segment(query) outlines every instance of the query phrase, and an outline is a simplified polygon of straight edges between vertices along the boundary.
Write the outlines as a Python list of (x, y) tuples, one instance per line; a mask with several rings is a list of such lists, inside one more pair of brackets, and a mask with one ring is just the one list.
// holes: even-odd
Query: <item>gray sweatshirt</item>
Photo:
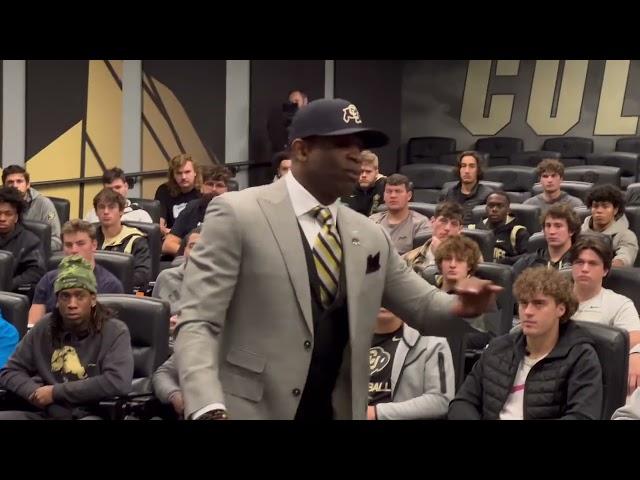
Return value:
[[(612, 241), (612, 245), (614, 252), (614, 260), (619, 260), (623, 262), (624, 266), (629, 267), (633, 267), (635, 261), (637, 256), (639, 247), (637, 237), (635, 233), (629, 229), (629, 222), (625, 215), (617, 219), (601, 233), (610, 237)], [(592, 222), (592, 216), (586, 217), (580, 231), (587, 233), (594, 233)]]
[(7, 364), (0, 372), (0, 386), (27, 400), (39, 386), (53, 385), (53, 393), (54, 405), (71, 409), (75, 406), (91, 404), (113, 396), (128, 394), (131, 390), (133, 371), (133, 355), (128, 327), (118, 319), (109, 319), (104, 323), (100, 332), (80, 338), (68, 330), (62, 333), (56, 348), (52, 345), (51, 314), (46, 314), (27, 334), (20, 342)]
[(540, 207), (541, 216), (544, 216), (547, 211), (552, 205), (557, 204), (561, 204), (566, 203), (572, 208), (584, 206), (582, 200), (567, 193), (562, 190), (560, 197), (553, 201), (549, 203), (544, 199), (544, 193), (541, 193), (530, 198), (522, 202), (527, 205), (532, 205)]
[(376, 213), (368, 217), (375, 222), (383, 226), (389, 235), (399, 254), (402, 255), (413, 249), (413, 243), (415, 238), (419, 236), (431, 233), (431, 227), (429, 219), (425, 216), (412, 210), (409, 210), (409, 215), (403, 222), (393, 225), (389, 225), (389, 212), (387, 211)]
[(51, 251), (57, 251), (62, 249), (61, 234), (61, 226), (57, 211), (50, 199), (42, 195), (33, 188), (29, 188), (27, 192), (26, 201), (26, 208), (22, 215), (24, 219), (48, 223), (51, 227)]

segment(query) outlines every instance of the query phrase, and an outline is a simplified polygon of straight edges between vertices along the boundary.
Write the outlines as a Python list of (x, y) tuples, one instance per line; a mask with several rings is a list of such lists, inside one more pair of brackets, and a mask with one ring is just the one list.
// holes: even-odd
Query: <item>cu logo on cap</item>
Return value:
[(342, 110), (344, 111), (343, 119), (345, 123), (349, 123), (350, 120), (354, 120), (356, 124), (361, 124), (362, 122), (360, 115), (355, 105), (351, 104)]

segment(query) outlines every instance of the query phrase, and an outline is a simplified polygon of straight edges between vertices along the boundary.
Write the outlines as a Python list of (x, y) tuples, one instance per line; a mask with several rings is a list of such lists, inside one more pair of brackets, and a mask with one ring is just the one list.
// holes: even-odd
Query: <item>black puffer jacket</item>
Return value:
[[(548, 355), (533, 366), (526, 380), (524, 400), (524, 419), (600, 419), (603, 399), (602, 370), (591, 337), (580, 327), (570, 321), (560, 326), (560, 336), (557, 345)], [(502, 336), (491, 342), (466, 379), (449, 408), (448, 419), (497, 419), (511, 391), (519, 365), (525, 354), (525, 338), (522, 331), (518, 331)]]

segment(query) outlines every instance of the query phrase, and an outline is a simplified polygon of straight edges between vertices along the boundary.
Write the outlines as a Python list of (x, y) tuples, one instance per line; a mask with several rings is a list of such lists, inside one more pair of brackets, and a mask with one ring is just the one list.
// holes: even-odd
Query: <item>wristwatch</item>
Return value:
[(226, 410), (220, 409), (217, 409), (206, 412), (197, 418), (196, 420), (226, 420), (229, 418)]

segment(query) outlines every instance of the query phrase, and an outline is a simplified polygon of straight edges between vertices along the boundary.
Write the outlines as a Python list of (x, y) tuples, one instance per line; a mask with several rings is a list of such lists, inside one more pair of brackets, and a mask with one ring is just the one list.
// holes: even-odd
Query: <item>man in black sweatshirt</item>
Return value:
[(53, 312), (42, 318), (20, 342), (4, 369), (0, 370), (0, 386), (32, 404), (34, 411), (0, 411), (0, 419), (76, 419), (94, 417), (97, 413), (94, 407), (102, 400), (114, 396), (130, 393), (133, 374), (133, 357), (129, 331), (125, 324), (111, 316), (110, 312), (96, 301), (96, 280), (91, 265), (81, 257), (76, 255), (62, 259), (54, 287), (57, 298), (57, 305)]
[(0, 192), (0, 250), (10, 251), (14, 257), (14, 267), (12, 281), (10, 289), (16, 293), (20, 287), (34, 288), (45, 272), (44, 252), (39, 239), (35, 234), (23, 227), (21, 222), (24, 209), (24, 202), (19, 191), (12, 187), (1, 187)]

